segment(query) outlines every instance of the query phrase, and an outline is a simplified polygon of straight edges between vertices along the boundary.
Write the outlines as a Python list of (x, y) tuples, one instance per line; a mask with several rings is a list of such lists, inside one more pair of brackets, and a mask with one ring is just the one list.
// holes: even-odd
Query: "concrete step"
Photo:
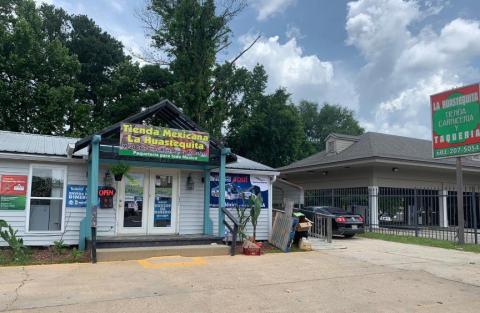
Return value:
[(200, 257), (203, 256), (214, 256), (229, 255), (229, 247), (225, 245), (211, 244), (209, 245), (193, 245), (171, 246), (136, 247), (116, 248), (105, 248), (97, 249), (97, 262), (116, 261), (135, 260), (139, 260), (153, 257), (166, 256)]
[[(116, 248), (139, 247), (168, 246), (199, 245), (208, 245), (212, 243), (222, 244), (222, 237), (207, 235), (160, 235), (128, 236), (122, 235), (124, 236), (103, 236), (97, 237), (96, 245), (97, 249), (104, 248)], [(90, 246), (90, 240), (86, 243)]]

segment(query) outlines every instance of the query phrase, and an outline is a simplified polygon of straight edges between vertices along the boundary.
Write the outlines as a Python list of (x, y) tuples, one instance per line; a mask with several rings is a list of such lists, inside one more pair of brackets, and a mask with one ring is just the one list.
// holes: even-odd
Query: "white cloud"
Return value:
[(370, 130), (427, 138), (430, 134), (429, 95), (434, 93), (477, 80), (476, 71), (472, 64), (480, 54), (480, 21), (458, 18), (445, 24), (439, 31), (435, 31), (430, 25), (418, 26), (425, 17), (438, 13), (444, 7), (432, 2), (420, 3), (416, 1), (390, 0), (361, 0), (349, 3), (346, 25), (347, 35), (347, 44), (355, 47), (360, 51), (366, 62), (359, 73), (355, 85), (358, 92), (360, 104), (359, 114), (364, 127)]
[(301, 31), (297, 26), (290, 24), (288, 24), (287, 27), (285, 34), (288, 39), (290, 39), (294, 38), (298, 40), (299, 39), (303, 39), (305, 38), (305, 34), (304, 36)]
[[(286, 42), (282, 44), (279, 40), (278, 36), (267, 38), (262, 38), (248, 51), (238, 61), (238, 65), (251, 69), (258, 63), (263, 65), (269, 77), (267, 91), (271, 92), (280, 87), (285, 87), (292, 95), (294, 102), (304, 99), (315, 101), (322, 103), (326, 101), (348, 105), (352, 108), (356, 107), (357, 101), (353, 88), (343, 76), (334, 70), (334, 63), (321, 60), (317, 55), (305, 55), (302, 49), (298, 44), (295, 38), (291, 38)], [(245, 47), (249, 45), (253, 40), (253, 36), (249, 35), (244, 35), (240, 40)]]
[(295, 4), (297, 0), (251, 0), (252, 6), (258, 11), (257, 20), (265, 20), (279, 13), (283, 12), (290, 6)]

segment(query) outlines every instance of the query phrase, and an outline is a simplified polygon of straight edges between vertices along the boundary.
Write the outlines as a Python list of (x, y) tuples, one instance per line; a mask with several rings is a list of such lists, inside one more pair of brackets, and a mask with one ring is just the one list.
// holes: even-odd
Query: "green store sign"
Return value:
[(472, 85), (431, 96), (432, 122), (432, 136), (433, 158), (444, 158), (476, 154), (480, 153), (480, 128), (479, 130), (480, 116), (479, 85)]

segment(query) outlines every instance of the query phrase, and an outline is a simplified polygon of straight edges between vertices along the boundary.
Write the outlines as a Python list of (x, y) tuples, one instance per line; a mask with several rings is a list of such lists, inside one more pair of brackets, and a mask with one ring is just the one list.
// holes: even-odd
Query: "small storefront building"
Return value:
[[(98, 238), (115, 238), (126, 236), (140, 238), (167, 235), (171, 238), (186, 236), (205, 236), (220, 238), (225, 236), (225, 217), (222, 208), (228, 208), (236, 216), (235, 206), (244, 198), (261, 196), (263, 201), (262, 209), (257, 228), (257, 240), (268, 240), (272, 223), (272, 185), (278, 173), (274, 169), (234, 154), (226, 147), (203, 131), (167, 99), (157, 104), (83, 139), (0, 131), (0, 217), (16, 230), (27, 246), (50, 246), (57, 240), (63, 240), (66, 245), (78, 245), (82, 250), (91, 237), (91, 227), (95, 225)], [(129, 170), (120, 178), (114, 173), (119, 164)]]

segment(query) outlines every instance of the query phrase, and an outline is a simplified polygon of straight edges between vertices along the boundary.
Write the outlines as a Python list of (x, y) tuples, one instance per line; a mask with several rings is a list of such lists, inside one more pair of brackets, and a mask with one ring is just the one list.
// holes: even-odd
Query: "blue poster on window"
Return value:
[(167, 197), (160, 197), (156, 196), (155, 198), (154, 213), (154, 221), (166, 221), (170, 222), (171, 218), (172, 200), (171, 198)]
[(87, 203), (87, 186), (85, 185), (67, 185), (67, 202), (66, 206), (68, 207), (75, 208), (85, 208)]
[[(268, 193), (270, 182), (268, 176), (261, 176), (241, 174), (226, 174), (225, 193), (226, 208), (231, 208), (237, 206), (248, 206), (250, 197), (262, 197), (262, 208), (268, 208), (268, 203), (269, 197)], [(219, 179), (218, 173), (212, 173), (210, 177), (210, 203), (211, 207), (219, 207)]]

